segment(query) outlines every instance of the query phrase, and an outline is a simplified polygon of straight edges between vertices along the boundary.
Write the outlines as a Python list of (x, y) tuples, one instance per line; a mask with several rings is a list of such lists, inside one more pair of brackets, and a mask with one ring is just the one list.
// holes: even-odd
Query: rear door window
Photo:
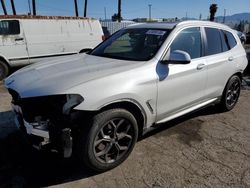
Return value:
[(15, 35), (20, 34), (20, 28), (19, 21), (17, 20), (2, 20), (4, 21), (0, 21), (0, 35)]
[(221, 37), (220, 34), (220, 30), (215, 28), (205, 28), (205, 30), (207, 41), (206, 55), (212, 55), (217, 54), (223, 52), (222, 47)]

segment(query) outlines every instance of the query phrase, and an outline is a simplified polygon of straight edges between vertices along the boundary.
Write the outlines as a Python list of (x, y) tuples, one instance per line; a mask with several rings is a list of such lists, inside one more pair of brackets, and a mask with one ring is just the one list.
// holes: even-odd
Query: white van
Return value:
[(46, 58), (50, 58), (67, 55), (75, 54), (83, 51), (89, 48), (93, 48), (102, 41), (103, 35), (102, 28), (98, 20), (90, 18), (68, 17), (40, 16), (0, 16), (0, 80), (7, 76), (11, 67), (29, 64), (38, 62)]

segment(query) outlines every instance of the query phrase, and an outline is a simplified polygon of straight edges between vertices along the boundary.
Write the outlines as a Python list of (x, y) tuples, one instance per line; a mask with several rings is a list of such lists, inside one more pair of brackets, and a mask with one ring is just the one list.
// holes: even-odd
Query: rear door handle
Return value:
[(197, 66), (197, 70), (200, 70), (204, 68), (205, 66), (205, 64), (198, 64)]
[(229, 61), (233, 61), (234, 58), (233, 57), (229, 57), (228, 60)]
[(23, 38), (16, 38), (15, 41), (23, 41), (25, 39)]

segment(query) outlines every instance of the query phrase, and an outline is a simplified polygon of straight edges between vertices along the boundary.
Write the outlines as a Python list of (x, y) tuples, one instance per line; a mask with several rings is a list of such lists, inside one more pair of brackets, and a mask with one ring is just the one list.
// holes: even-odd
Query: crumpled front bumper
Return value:
[(26, 129), (25, 130), (28, 135), (33, 135), (38, 136), (43, 138), (48, 139), (50, 138), (49, 134), (48, 125), (49, 122), (48, 121), (44, 122), (38, 122), (30, 123), (24, 120), (22, 116), (22, 108), (17, 105), (12, 104), (12, 109), (15, 114), (15, 122), (17, 127), (22, 129), (22, 130)]
[[(69, 158), (71, 156), (72, 152), (72, 144), (71, 129), (67, 128), (64, 129), (59, 132), (61, 134), (55, 134), (59, 137), (55, 138), (49, 129), (50, 124), (49, 120), (45, 121), (39, 121), (33, 122), (31, 123), (26, 121), (23, 117), (22, 110), (20, 106), (12, 104), (12, 109), (15, 114), (15, 120), (16, 126), (29, 136), (35, 137), (39, 139), (32, 139), (31, 142), (34, 148), (41, 150), (44, 146), (52, 143), (52, 145), (56, 146), (53, 150), (61, 151), (63, 155), (65, 158)], [(53, 143), (55, 140), (59, 142), (57, 144)]]

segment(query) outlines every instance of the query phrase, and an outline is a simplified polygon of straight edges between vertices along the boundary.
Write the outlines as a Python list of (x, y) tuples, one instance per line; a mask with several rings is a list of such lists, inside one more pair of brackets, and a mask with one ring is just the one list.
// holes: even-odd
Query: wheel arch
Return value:
[(6, 68), (6, 76), (4, 73), (3, 77), (1, 76), (0, 80), (1, 80), (8, 76), (9, 75), (11, 66), (10, 66), (9, 62), (4, 56), (0, 55), (0, 60), (2, 65), (3, 64), (5, 70)]
[(147, 119), (146, 118), (146, 114), (144, 110), (140, 104), (139, 104), (135, 101), (127, 99), (123, 99), (125, 100), (114, 101), (111, 103), (105, 105), (101, 107), (99, 111), (101, 112), (104, 111), (115, 108), (121, 108), (126, 110), (130, 112), (135, 118), (137, 122), (139, 131), (139, 135), (141, 135), (143, 134), (143, 130), (146, 124)]
[(10, 67), (10, 65), (8, 59), (7, 60), (4, 56), (0, 55), (0, 61), (1, 61), (7, 65), (8, 67), (9, 69)]
[(235, 76), (239, 76), (239, 77), (242, 82), (243, 78), (243, 73), (241, 72), (237, 72), (230, 77), (231, 79), (231, 77), (237, 75)]
[(238, 76), (242, 82), (243, 78), (243, 73), (239, 71), (237, 72), (236, 72), (229, 77), (224, 86), (223, 92), (224, 94), (224, 91), (228, 83), (233, 76)]

